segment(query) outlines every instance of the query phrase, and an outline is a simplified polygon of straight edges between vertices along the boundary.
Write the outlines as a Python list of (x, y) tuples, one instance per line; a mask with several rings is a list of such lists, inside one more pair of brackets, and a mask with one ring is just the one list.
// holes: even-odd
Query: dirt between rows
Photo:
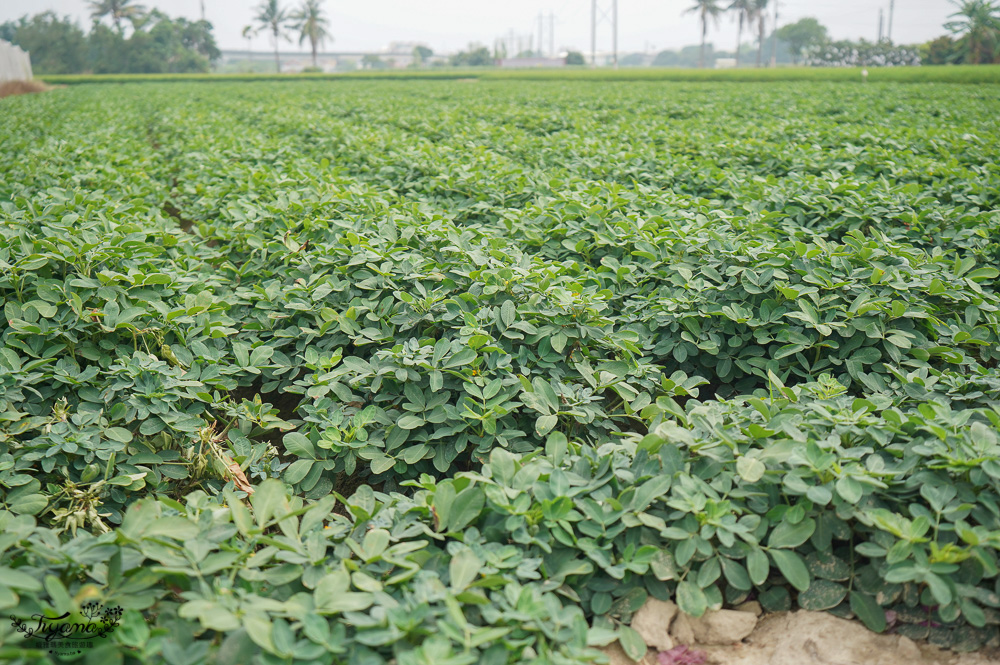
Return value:
[[(971, 653), (958, 653), (941, 649), (925, 642), (917, 642), (900, 635), (873, 633), (858, 621), (842, 619), (826, 613), (802, 610), (764, 615), (758, 619), (759, 607), (755, 602), (742, 611), (724, 610), (696, 620), (678, 613), (674, 604), (655, 601), (655, 605), (648, 602), (633, 620), (632, 625), (651, 648), (638, 665), (1000, 665), (1000, 649), (993, 648)], [(611, 665), (636, 665), (616, 643), (602, 650), (610, 657)]]
[(1000, 652), (958, 654), (929, 644), (916, 642), (904, 636), (876, 634), (858, 622), (843, 619), (821, 612), (798, 611), (764, 616), (753, 632), (743, 643), (721, 647), (703, 647), (709, 657), (705, 662), (720, 665), (984, 665), (1000, 663)]

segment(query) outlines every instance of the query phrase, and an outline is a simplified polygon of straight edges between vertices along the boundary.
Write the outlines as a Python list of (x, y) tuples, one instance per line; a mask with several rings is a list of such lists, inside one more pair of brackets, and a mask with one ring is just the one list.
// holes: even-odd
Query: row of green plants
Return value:
[[(0, 190), (0, 341), (0, 609), (19, 618), (81, 612), (89, 601), (123, 607), (119, 629), (80, 657), (95, 662), (592, 662), (595, 648), (618, 639), (633, 657), (643, 649), (627, 622), (647, 597), (673, 598), (691, 615), (756, 598), (770, 611), (801, 607), (858, 617), (870, 626), (965, 649), (997, 642), (998, 347), (997, 119), (995, 98), (971, 87), (801, 85), (551, 83), (345, 82), (334, 90), (319, 82), (266, 86), (84, 86), (4, 103)], [(3, 624), (0, 650), (24, 663), (49, 659)]]
[[(594, 446), (551, 433), (542, 448), (521, 456), (497, 447), (481, 467), (439, 481), (428, 475), (407, 483), (408, 492), (385, 494), (364, 486), (347, 499), (335, 493), (307, 502), (279, 480), (264, 480), (246, 504), (229, 488), (216, 497), (197, 489), (181, 501), (148, 497), (131, 504), (114, 533), (63, 535), (32, 517), (2, 510), (4, 557), (15, 566), (0, 568), (5, 603), (17, 617), (75, 612), (92, 599), (124, 608), (119, 630), (88, 654), (88, 662), (318, 663), (336, 659), (360, 663), (593, 662), (596, 648), (618, 639), (634, 659), (647, 649), (627, 623), (647, 598), (672, 599), (693, 616), (755, 596), (769, 612), (799, 607), (857, 616), (874, 630), (886, 630), (888, 609), (898, 633), (966, 649), (995, 639), (1000, 603), (997, 562), (1000, 410), (955, 410), (929, 404), (905, 412), (849, 396), (828, 376), (819, 381), (792, 389), (775, 382), (775, 396), (684, 408), (664, 397), (651, 407), (653, 431)], [(44, 652), (12, 645), (0, 652), (17, 663), (45, 658)]]
[[(217, 74), (164, 74), (46, 75), (39, 78), (51, 84), (163, 82), (290, 81), (371, 79), (380, 80), (456, 80), (460, 79), (503, 80), (592, 81), (703, 81), (707, 82), (840, 81), (861, 82), (862, 67), (713, 70), (654, 68), (611, 70), (569, 67), (555, 70), (493, 70), (471, 69), (384, 71), (374, 70), (359, 72), (288, 74), (237, 73)], [(1000, 65), (931, 65), (915, 67), (870, 68), (868, 78), (872, 82), (948, 83), (993, 84), (1000, 83)]]

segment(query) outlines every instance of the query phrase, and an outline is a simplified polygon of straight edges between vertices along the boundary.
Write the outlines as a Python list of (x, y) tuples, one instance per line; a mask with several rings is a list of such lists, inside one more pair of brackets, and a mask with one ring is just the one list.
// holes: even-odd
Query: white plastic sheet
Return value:
[(13, 80), (30, 80), (33, 78), (29, 53), (25, 52), (19, 47), (5, 41), (0, 40), (0, 83)]

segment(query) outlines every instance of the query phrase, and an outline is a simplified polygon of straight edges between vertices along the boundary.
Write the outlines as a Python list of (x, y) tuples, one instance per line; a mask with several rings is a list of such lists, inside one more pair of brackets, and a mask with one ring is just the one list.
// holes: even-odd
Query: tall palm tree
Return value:
[(281, 38), (288, 39), (286, 28), (289, 21), (287, 10), (279, 5), (279, 0), (263, 0), (257, 8), (257, 14), (255, 18), (261, 30), (271, 31), (274, 43), (276, 73), (280, 73), (279, 42)]
[(252, 53), (252, 37), (256, 35), (257, 31), (250, 25), (245, 25), (241, 33), (243, 38), (247, 40), (247, 61), (248, 71), (253, 72)]
[[(964, 35), (968, 40), (970, 58), (971, 64), (980, 64), (983, 60), (984, 51), (997, 37), (1000, 32), (1000, 9), (995, 2), (988, 0), (952, 0), (958, 10), (949, 17), (958, 19), (947, 23), (945, 27), (954, 33)], [(985, 61), (989, 62), (993, 60), (993, 53), (988, 53)]]
[(750, 0), (751, 7), (750, 14), (750, 23), (756, 20), (758, 24), (758, 45), (756, 65), (759, 69), (762, 65), (763, 51), (765, 39), (768, 0)]
[(311, 45), (313, 67), (317, 67), (317, 49), (330, 35), (328, 30), (329, 26), (329, 21), (321, 7), (322, 0), (303, 0), (302, 4), (297, 11), (292, 14), (290, 18), (294, 21), (293, 28), (300, 33), (299, 45), (308, 39)]
[(752, 19), (751, 16), (753, 4), (753, 0), (732, 0), (728, 10), (737, 13), (738, 19), (738, 33), (735, 54), (735, 64), (739, 68), (741, 49), (742, 34), (745, 23), (749, 23)]
[(702, 25), (701, 46), (699, 60), (699, 68), (705, 68), (705, 51), (709, 19), (713, 19), (717, 25), (718, 17), (724, 9), (718, 5), (718, 0), (695, 0), (695, 5), (686, 10), (686, 13), (698, 13)]
[(91, 17), (98, 20), (106, 16), (110, 16), (117, 30), (122, 32), (122, 19), (134, 20), (140, 18), (146, 9), (141, 5), (133, 4), (131, 0), (92, 0), (88, 3), (91, 10)]

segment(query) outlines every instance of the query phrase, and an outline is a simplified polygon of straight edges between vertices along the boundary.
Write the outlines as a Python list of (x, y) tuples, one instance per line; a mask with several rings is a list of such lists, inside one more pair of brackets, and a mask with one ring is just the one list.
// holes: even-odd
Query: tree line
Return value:
[[(40, 74), (104, 73), (175, 73), (208, 72), (221, 55), (214, 38), (212, 24), (204, 20), (192, 21), (182, 17), (172, 18), (157, 9), (149, 10), (131, 0), (93, 0), (89, 5), (93, 22), (88, 33), (69, 17), (61, 17), (49, 11), (0, 24), (0, 37), (30, 52), (34, 71)], [(322, 0), (303, 0), (297, 8), (289, 9), (278, 0), (264, 0), (256, 9), (254, 24), (244, 28), (243, 35), (247, 38), (265, 31), (272, 37), (276, 70), (280, 70), (278, 44), (282, 39), (290, 40), (294, 33), (299, 37), (299, 44), (309, 41), (315, 66), (318, 47), (330, 38), (329, 21), (322, 7)]]
[[(949, 33), (920, 46), (898, 46), (885, 39), (874, 42), (830, 39), (827, 29), (814, 18), (805, 18), (767, 33), (773, 0), (697, 0), (686, 11), (697, 15), (700, 23), (700, 46), (659, 52), (651, 62), (641, 54), (625, 55), (622, 65), (705, 67), (719, 57), (733, 58), (736, 66), (746, 66), (745, 53), (754, 50), (753, 64), (758, 67), (787, 63), (817, 66), (882, 66), (924, 64), (967, 64), (1000, 63), (1000, 0), (951, 0), (956, 9), (944, 27)], [(34, 69), (40, 74), (91, 73), (163, 73), (208, 72), (220, 55), (209, 21), (170, 17), (155, 9), (148, 11), (133, 0), (92, 0), (89, 4), (93, 21), (88, 33), (68, 17), (60, 17), (51, 11), (0, 24), (0, 37), (30, 52)], [(281, 0), (260, 0), (252, 23), (242, 30), (246, 40), (262, 33), (269, 35), (274, 51), (274, 70), (280, 72), (280, 43), (297, 37), (299, 45), (309, 42), (315, 69), (319, 47), (331, 40), (330, 20), (320, 0), (301, 0), (294, 8)], [(717, 52), (708, 40), (709, 31), (726, 13), (735, 17), (738, 27), (734, 52)], [(463, 67), (493, 65), (498, 56), (482, 45), (474, 45), (450, 57), (447, 64)], [(428, 62), (432, 53), (427, 47), (418, 47), (422, 51), (413, 53), (416, 67)], [(584, 55), (571, 51), (566, 64), (584, 65)], [(365, 67), (388, 66), (376, 56), (368, 56)], [(744, 33), (750, 33), (755, 43), (743, 43)]]
[[(50, 11), (0, 24), (0, 38), (15, 44), (30, 52), (33, 69), (38, 74), (106, 73), (172, 73), (207, 72), (220, 53), (212, 34), (212, 25), (205, 21), (190, 21), (184, 18), (171, 18), (157, 10), (146, 12), (126, 12), (121, 9), (135, 9), (122, 3), (102, 2), (101, 6), (116, 4), (117, 10), (97, 17), (86, 34), (76, 22), (67, 17), (60, 17)], [(111, 18), (112, 26), (99, 22), (105, 15)], [(125, 21), (131, 26), (131, 33), (126, 37)]]
[[(763, 66), (769, 48), (771, 66), (779, 62), (779, 46), (784, 45), (793, 63), (817, 66), (882, 66), (923, 64), (979, 64), (1000, 62), (1000, 2), (996, 0), (951, 0), (956, 10), (944, 27), (950, 33), (920, 46), (896, 46), (886, 37), (873, 42), (862, 39), (857, 41), (829, 39), (827, 29), (814, 18), (805, 18), (777, 29), (767, 36), (767, 19), (775, 0), (732, 0), (727, 6), (718, 0), (697, 0), (685, 12), (697, 14), (701, 25), (701, 37), (698, 67), (706, 67), (706, 51), (712, 47), (707, 41), (710, 25), (718, 26), (720, 17), (729, 12), (738, 22), (737, 42), (734, 55), (736, 66), (740, 66), (744, 28), (757, 31), (756, 67)], [(674, 59), (673, 52), (662, 52), (653, 63), (666, 65)], [(683, 50), (676, 59), (683, 60)]]

